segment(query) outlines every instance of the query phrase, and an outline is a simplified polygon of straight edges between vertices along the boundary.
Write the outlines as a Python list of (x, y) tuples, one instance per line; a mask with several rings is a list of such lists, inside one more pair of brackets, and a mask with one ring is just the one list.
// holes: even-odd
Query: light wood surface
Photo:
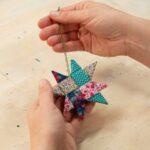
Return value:
[[(65, 67), (64, 55), (53, 52), (46, 44), (39, 40), (38, 36), (39, 30), (36, 25), (39, 18), (46, 14), (51, 10), (56, 10), (59, 5), (63, 6), (68, 4), (78, 2), (74, 0), (69, 1), (65, 0), (62, 2), (59, 0), (54, 1), (50, 0), (0, 0), (0, 10), (1, 14), (0, 19), (0, 150), (25, 150), (29, 149), (29, 137), (26, 122), (26, 112), (30, 103), (36, 98), (39, 80), (43, 78), (46, 78), (50, 80), (52, 84), (56, 84), (50, 73), (51, 69), (65, 73), (66, 73)], [(69, 59), (74, 58), (83, 66), (97, 60), (98, 64), (95, 74), (94, 80), (107, 82), (109, 86), (103, 93), (108, 100), (109, 104), (108, 106), (96, 105), (95, 109), (89, 118), (85, 121), (83, 130), (79, 139), (80, 144), (78, 149), (85, 150), (150, 150), (150, 70), (141, 64), (127, 57), (107, 58), (99, 57), (85, 53), (69, 53)], [(142, 17), (150, 19), (150, 0), (135, 0), (99, 0), (99, 2), (103, 2), (125, 11), (136, 15)]]

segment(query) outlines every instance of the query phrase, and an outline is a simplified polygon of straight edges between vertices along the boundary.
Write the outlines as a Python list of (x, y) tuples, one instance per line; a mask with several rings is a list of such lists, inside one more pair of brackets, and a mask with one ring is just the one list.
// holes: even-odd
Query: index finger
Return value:
[(46, 16), (42, 18), (38, 21), (38, 25), (40, 29), (41, 27), (41, 29), (46, 27), (52, 24), (52, 22), (49, 16), (50, 15)]

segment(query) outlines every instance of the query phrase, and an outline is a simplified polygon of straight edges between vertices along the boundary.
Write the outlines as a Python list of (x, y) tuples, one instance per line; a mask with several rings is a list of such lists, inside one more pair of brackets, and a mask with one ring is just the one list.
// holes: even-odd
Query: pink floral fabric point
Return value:
[(88, 83), (85, 85), (80, 87), (81, 95), (81, 96), (83, 99), (87, 99), (91, 97), (103, 89), (107, 87), (108, 86), (104, 83), (88, 82), (90, 83)]

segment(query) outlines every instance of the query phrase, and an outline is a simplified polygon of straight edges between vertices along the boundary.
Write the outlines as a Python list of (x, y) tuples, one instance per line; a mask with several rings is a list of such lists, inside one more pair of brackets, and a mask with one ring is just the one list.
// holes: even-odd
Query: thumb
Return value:
[(52, 88), (49, 82), (50, 81), (43, 79), (45, 80), (41, 80), (39, 87), (39, 105), (49, 105), (54, 103), (53, 92)]
[(84, 22), (88, 19), (89, 15), (88, 17), (88, 11), (86, 10), (70, 10), (72, 11), (68, 10), (64, 10), (66, 11), (52, 11), (50, 14), (50, 18), (54, 20), (55, 21), (60, 22), (58, 23), (71, 24), (75, 23), (80, 24), (84, 24)]

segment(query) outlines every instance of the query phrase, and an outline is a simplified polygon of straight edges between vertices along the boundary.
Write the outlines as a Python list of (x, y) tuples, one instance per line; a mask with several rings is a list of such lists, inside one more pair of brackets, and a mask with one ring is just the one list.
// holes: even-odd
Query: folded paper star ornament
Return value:
[(79, 66), (75, 60), (71, 60), (71, 72), (69, 76), (64, 75), (60, 73), (53, 71), (52, 72), (52, 73), (55, 78), (57, 82), (57, 84), (54, 88), (54, 94), (56, 95), (65, 96), (64, 109), (65, 112), (69, 111), (73, 109), (75, 110), (80, 118), (83, 119), (85, 112), (85, 106), (87, 102), (96, 102), (104, 104), (108, 104), (106, 100), (100, 92), (103, 89), (107, 87), (108, 86), (104, 83), (99, 83), (92, 81), (92, 79), (96, 66), (97, 62), (95, 62), (91, 64), (83, 69)]

